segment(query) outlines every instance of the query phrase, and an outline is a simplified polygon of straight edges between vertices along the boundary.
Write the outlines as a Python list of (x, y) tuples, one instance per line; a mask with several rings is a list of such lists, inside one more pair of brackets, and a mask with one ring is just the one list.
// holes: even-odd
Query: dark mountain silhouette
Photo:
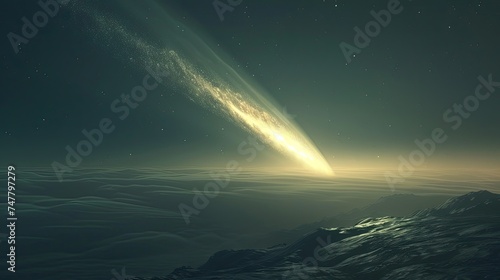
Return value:
[[(349, 227), (333, 228), (320, 228), (302, 237), (289, 245), (281, 245), (266, 249), (250, 250), (227, 250), (216, 253), (203, 265), (196, 269), (188, 267), (179, 268), (167, 276), (152, 279), (229, 279), (233, 280), (242, 279), (417, 279), (500, 279), (500, 202), (499, 195), (484, 191), (480, 191), (453, 198), (437, 207), (420, 211), (409, 217), (378, 217), (366, 218)], [(410, 197), (406, 195), (380, 199), (380, 204), (394, 200), (404, 201)], [(381, 206), (370, 209), (386, 209)]]
[(302, 236), (322, 227), (347, 227), (355, 225), (360, 220), (369, 217), (380, 217), (384, 216), (401, 217), (409, 216), (419, 210), (438, 206), (447, 200), (450, 197), (442, 196), (422, 196), (411, 194), (400, 193), (382, 197), (377, 200), (373, 203), (367, 206), (361, 208), (357, 208), (348, 212), (328, 217), (316, 222), (302, 225), (293, 229), (276, 231), (268, 234), (262, 237), (263, 243), (256, 242), (256, 247), (263, 247), (279, 243), (289, 243), (294, 241)]
[(500, 195), (482, 190), (484, 191), (472, 192), (462, 196), (451, 198), (438, 207), (424, 210), (416, 212), (415, 215), (420, 216), (478, 216), (483, 217), (494, 216), (498, 216), (500, 212)]

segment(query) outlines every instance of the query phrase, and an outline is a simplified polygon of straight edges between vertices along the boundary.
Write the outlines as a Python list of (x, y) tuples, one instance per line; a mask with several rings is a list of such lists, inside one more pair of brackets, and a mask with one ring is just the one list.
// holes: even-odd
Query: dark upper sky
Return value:
[[(386, 9), (391, 1), (243, 1), (224, 14), (222, 22), (211, 1), (184, 0), (180, 1), (160, 1), (170, 15), (226, 56), (229, 64), (249, 75), (254, 83), (265, 89), (302, 128), (334, 166), (378, 165), (385, 164), (397, 167), (399, 154), (405, 156), (415, 149), (414, 139), (430, 138), (434, 128), (441, 127), (449, 138), (437, 146), (432, 158), (435, 162), (461, 162), (472, 165), (498, 164), (500, 133), (500, 88), (476, 104), (474, 95), (479, 75), (500, 82), (499, 54), (500, 2), (491, 0), (479, 1), (400, 1), (399, 14), (393, 14), (389, 23), (348, 61), (339, 46), (342, 42), (355, 46), (355, 27), (361, 28), (374, 19), (370, 12)], [(175, 84), (154, 90), (121, 122), (110, 109), (112, 102), (141, 82), (147, 72), (114, 52), (128, 47), (105, 39), (87, 26), (89, 20), (71, 12), (71, 4), (61, 7), (59, 12), (15, 53), (8, 36), (9, 32), (22, 34), (23, 16), (32, 21), (33, 15), (41, 9), (36, 1), (8, 1), (1, 10), (3, 42), (2, 46), (1, 162), (29, 166), (50, 166), (53, 161), (64, 163), (67, 145), (74, 147), (84, 138), (81, 130), (97, 128), (101, 119), (110, 117), (115, 128), (91, 154), (83, 159), (82, 166), (159, 166), (172, 167), (192, 165), (212, 166), (239, 156), (236, 148), (249, 135), (235, 125), (190, 101)], [(253, 164), (264, 165), (271, 159), (282, 160), (282, 155), (267, 151)], [(147, 26), (148, 11), (128, 22), (130, 26)], [(158, 26), (150, 24), (150, 31), (170, 33), (179, 26)], [(102, 4), (117, 17), (125, 17), (111, 5)], [(464, 100), (469, 101), (461, 116), (454, 104), (463, 104)], [(144, 37), (154, 42), (155, 37), (145, 31)], [(200, 58), (194, 55), (189, 58), (195, 62)], [(448, 120), (442, 117), (450, 109)]]

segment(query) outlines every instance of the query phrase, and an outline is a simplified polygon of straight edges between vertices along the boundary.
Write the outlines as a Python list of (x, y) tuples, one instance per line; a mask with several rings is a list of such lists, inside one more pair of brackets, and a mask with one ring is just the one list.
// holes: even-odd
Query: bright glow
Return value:
[[(152, 8), (147, 12), (158, 11), (156, 25), (144, 26), (149, 30), (159, 31), (155, 45), (149, 43), (126, 29), (123, 25), (91, 8), (86, 7), (83, 1), (75, 5), (74, 9), (92, 16), (95, 20), (98, 30), (91, 30), (94, 35), (108, 45), (114, 46), (115, 50), (125, 52), (128, 57), (141, 67), (148, 67), (152, 65), (169, 72), (170, 76), (168, 81), (164, 79), (162, 83), (169, 87), (174, 83), (183, 87), (182, 91), (193, 101), (230, 120), (285, 156), (292, 158), (306, 166), (312, 171), (323, 174), (333, 175), (333, 171), (320, 152), (300, 128), (284, 115), (264, 92), (255, 85), (250, 83), (250, 79), (245, 78), (218, 55), (202, 40), (195, 34), (171, 19), (161, 8)], [(131, 13), (145, 8), (143, 2), (129, 1), (119, 1), (127, 11)], [(139, 20), (134, 23), (144, 23), (144, 17), (138, 15)], [(182, 50), (182, 54), (173, 50)], [(154, 2), (147, 1), (150, 6)]]
[(301, 131), (276, 110), (267, 110), (265, 109), (243, 93), (237, 92), (229, 88), (229, 86), (223, 84), (215, 85), (200, 74), (174, 51), (169, 51), (169, 68), (174, 68), (176, 73), (180, 76), (184, 76), (189, 81), (188, 85), (193, 91), (191, 96), (202, 100), (196, 100), (204, 104), (211, 104), (216, 108), (223, 111), (232, 120), (251, 132), (264, 142), (271, 146), (278, 151), (303, 163), (315, 171), (326, 174), (333, 174), (332, 170), (321, 154), (312, 143), (305, 137)]

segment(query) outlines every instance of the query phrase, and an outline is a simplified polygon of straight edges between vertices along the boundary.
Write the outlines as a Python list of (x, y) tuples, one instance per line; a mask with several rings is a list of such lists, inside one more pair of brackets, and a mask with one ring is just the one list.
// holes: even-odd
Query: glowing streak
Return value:
[(190, 83), (186, 84), (191, 88), (197, 98), (202, 98), (201, 103), (213, 104), (217, 108), (223, 111), (229, 118), (242, 126), (260, 139), (280, 152), (301, 162), (308, 166), (313, 170), (325, 174), (334, 174), (326, 161), (310, 140), (305, 137), (302, 132), (276, 110), (266, 110), (262, 106), (252, 99), (233, 90), (228, 86), (216, 86), (201, 75), (175, 52), (170, 50), (169, 55), (169, 68), (173, 67), (179, 75), (187, 78)]
[[(93, 9), (91, 13), (100, 29), (101, 39), (108, 40), (108, 44), (112, 44), (115, 39), (137, 50), (137, 54), (141, 59), (142, 67), (154, 64), (163, 67), (172, 75), (172, 81), (182, 84), (188, 89), (187, 94), (192, 100), (223, 115), (243, 128), (253, 134), (279, 152), (304, 164), (312, 170), (322, 174), (333, 175), (333, 171), (322, 155), (308, 137), (294, 123), (289, 120), (262, 94), (253, 89), (234, 69), (227, 65), (207, 46), (200, 44), (206, 54), (210, 55), (213, 61), (218, 62), (224, 72), (231, 75), (233, 84), (221, 78), (220, 72), (210, 73), (215, 71), (208, 69), (201, 70), (189, 63), (176, 52), (172, 50), (168, 51), (151, 45), (126, 30), (123, 26), (105, 16), (100, 15)], [(81, 11), (88, 13), (85, 8), (80, 7)], [(233, 83), (237, 80), (237, 86)]]

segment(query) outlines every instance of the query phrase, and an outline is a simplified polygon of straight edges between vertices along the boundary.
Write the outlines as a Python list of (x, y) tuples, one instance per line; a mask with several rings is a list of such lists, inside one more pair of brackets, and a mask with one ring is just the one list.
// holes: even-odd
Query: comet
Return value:
[(334, 174), (326, 160), (308, 137), (292, 121), (288, 119), (259, 93), (253, 92), (253, 96), (257, 95), (259, 99), (253, 98), (246, 92), (241, 92), (233, 89), (222, 81), (213, 82), (207, 79), (192, 66), (175, 52), (171, 50), (165, 58), (166, 67), (181, 77), (185, 86), (190, 87), (189, 95), (194, 101), (209, 107), (214, 111), (221, 113), (229, 120), (235, 123), (284, 155), (294, 159), (309, 167), (313, 171), (325, 174)]
[[(154, 18), (164, 18), (157, 23), (163, 27), (164, 32), (157, 30), (158, 25), (146, 24), (144, 30), (153, 30), (156, 34), (154, 44), (126, 28), (124, 24), (108, 15), (99, 14), (94, 8), (84, 8), (80, 5), (77, 9), (84, 11), (94, 19), (95, 24), (92, 28), (92, 34), (96, 34), (100, 41), (104, 42), (106, 46), (121, 46), (115, 48), (128, 56), (139, 57), (133, 62), (145, 68), (154, 65), (163, 68), (169, 73), (170, 79), (165, 84), (172, 82), (184, 88), (185, 95), (191, 100), (200, 105), (225, 118), (256, 137), (269, 146), (283, 155), (301, 164), (316, 174), (329, 175), (335, 174), (332, 169), (317, 147), (293, 120), (289, 119), (278, 108), (273, 100), (265, 91), (249, 81), (245, 74), (226, 63), (222, 55), (218, 54), (207, 43), (186, 27), (175, 21), (159, 6), (152, 7), (159, 14)], [(116, 4), (127, 2), (126, 9), (134, 12), (142, 6), (137, 6), (132, 10), (133, 1), (123, 1)], [(158, 5), (153, 1), (144, 1), (150, 5)]]

